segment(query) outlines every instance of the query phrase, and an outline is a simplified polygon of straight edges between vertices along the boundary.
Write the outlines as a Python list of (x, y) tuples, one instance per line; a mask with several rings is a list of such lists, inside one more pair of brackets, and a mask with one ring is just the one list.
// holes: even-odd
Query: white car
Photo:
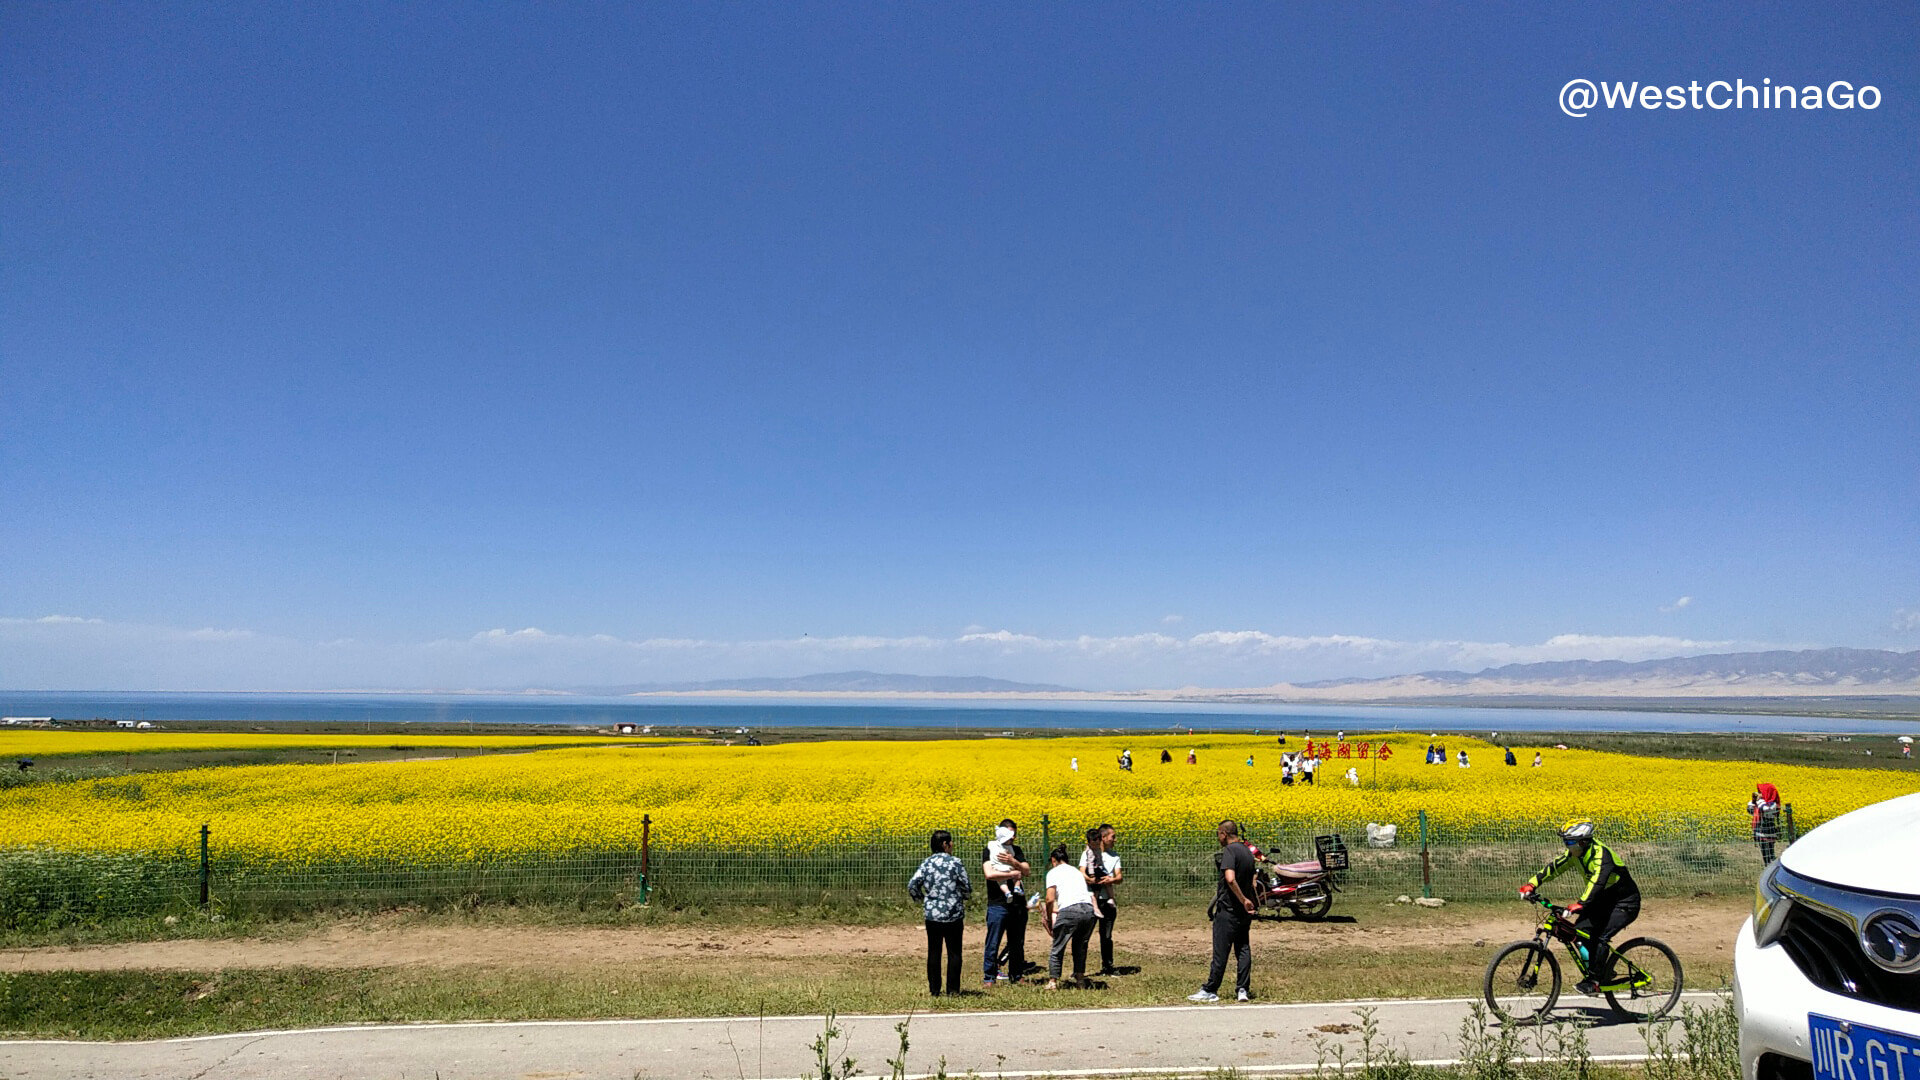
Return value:
[(1743, 924), (1735, 951), (1734, 1000), (1740, 1026), (1740, 1055), (1745, 1080), (1920, 1080), (1920, 793), (1896, 798), (1849, 813), (1810, 831), (1763, 871), (1756, 893), (1753, 915)]

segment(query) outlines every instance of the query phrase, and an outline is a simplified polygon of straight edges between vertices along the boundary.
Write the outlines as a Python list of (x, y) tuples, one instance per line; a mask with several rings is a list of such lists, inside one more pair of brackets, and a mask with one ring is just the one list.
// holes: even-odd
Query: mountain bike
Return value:
[[(1542, 1018), (1556, 1003), (1562, 984), (1561, 968), (1550, 947), (1553, 940), (1561, 943), (1583, 979), (1591, 975), (1586, 931), (1577, 930), (1565, 917), (1566, 909), (1534, 896), (1531, 901), (1545, 907), (1545, 914), (1532, 939), (1513, 942), (1500, 950), (1489, 963), (1484, 976), (1484, 996), (1489, 1008), (1505, 1022), (1524, 1022)], [(1643, 1023), (1658, 1019), (1675, 1007), (1683, 989), (1683, 971), (1678, 957), (1668, 945), (1649, 937), (1638, 937), (1612, 946), (1614, 957), (1614, 978), (1599, 988), (1615, 1011)]]

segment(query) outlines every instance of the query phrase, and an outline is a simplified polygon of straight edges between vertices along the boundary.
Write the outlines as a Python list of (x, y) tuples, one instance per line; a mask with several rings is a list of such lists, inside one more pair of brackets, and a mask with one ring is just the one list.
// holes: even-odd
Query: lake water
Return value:
[(147, 720), (153, 722), (392, 722), (610, 725), (621, 722), (660, 726), (745, 727), (941, 728), (1032, 731), (1038, 729), (1072, 730), (1326, 732), (1340, 729), (1437, 732), (1546, 731), (1912, 733), (1920, 723), (1886, 718), (1852, 718), (1534, 708), (1477, 708), (1424, 706), (1228, 705), (1143, 702), (1024, 702), (1001, 704), (950, 701), (876, 702), (856, 699), (777, 700), (700, 697), (609, 698), (513, 695), (0, 692), (0, 715)]

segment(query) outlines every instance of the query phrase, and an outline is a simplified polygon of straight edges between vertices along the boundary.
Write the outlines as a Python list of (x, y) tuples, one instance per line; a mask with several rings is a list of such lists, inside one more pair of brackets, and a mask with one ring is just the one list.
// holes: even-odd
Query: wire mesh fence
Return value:
[[(774, 843), (759, 848), (639, 844), (583, 852), (498, 855), (421, 861), (369, 856), (284, 860), (248, 853), (273, 847), (260, 836), (211, 836), (203, 860), (197, 837), (177, 851), (106, 854), (23, 848), (0, 851), (0, 926), (21, 930), (194, 910), (203, 903), (217, 910), (273, 916), (315, 911), (512, 904), (555, 904), (615, 908), (651, 901), (672, 906), (905, 904), (905, 882), (928, 852), (927, 838), (877, 830), (867, 837), (801, 845)], [(1429, 895), (1455, 900), (1502, 899), (1562, 850), (1551, 823), (1519, 821), (1460, 823), (1426, 816), (1394, 823), (1391, 838), (1370, 821), (1243, 823), (1244, 835), (1276, 863), (1314, 860), (1316, 837), (1339, 835), (1348, 849), (1348, 865), (1337, 880), (1354, 901)], [(1643, 891), (1654, 897), (1741, 893), (1750, 890), (1763, 861), (1741, 822), (1672, 818), (1600, 824), (1600, 836), (1629, 866)], [(1125, 875), (1121, 893), (1129, 902), (1204, 904), (1215, 888), (1217, 843), (1212, 835), (1130, 835), (1124, 822), (1116, 822)], [(1077, 829), (1057, 827), (1049, 816), (1022, 838), (1028, 856), (1042, 873), (1050, 844), (1066, 843), (1076, 859), (1082, 846)], [(954, 827), (956, 850), (979, 886), (979, 859), (986, 836), (982, 829)]]

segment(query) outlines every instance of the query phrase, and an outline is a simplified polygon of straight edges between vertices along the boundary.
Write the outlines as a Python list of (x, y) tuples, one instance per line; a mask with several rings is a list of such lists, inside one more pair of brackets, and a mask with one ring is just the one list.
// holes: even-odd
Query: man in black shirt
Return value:
[[(1020, 981), (1026, 966), (1025, 941), (1029, 912), (1024, 882), (1031, 869), (1022, 849), (1013, 842), (1018, 833), (1016, 823), (1011, 818), (1002, 820), (996, 832), (995, 841), (982, 850), (983, 873), (987, 884), (986, 930), (983, 988), (990, 988), (997, 981)], [(1005, 956), (1002, 961), (1003, 939)]]
[(1225, 973), (1228, 950), (1232, 950), (1236, 960), (1236, 1000), (1249, 1001), (1252, 964), (1250, 929), (1256, 907), (1253, 897), (1254, 857), (1240, 837), (1237, 823), (1229, 819), (1219, 823), (1215, 832), (1221, 849), (1215, 859), (1220, 873), (1215, 899), (1209, 909), (1212, 922), (1212, 957), (1207, 981), (1197, 993), (1187, 999), (1196, 1002), (1218, 1002), (1217, 993)]

